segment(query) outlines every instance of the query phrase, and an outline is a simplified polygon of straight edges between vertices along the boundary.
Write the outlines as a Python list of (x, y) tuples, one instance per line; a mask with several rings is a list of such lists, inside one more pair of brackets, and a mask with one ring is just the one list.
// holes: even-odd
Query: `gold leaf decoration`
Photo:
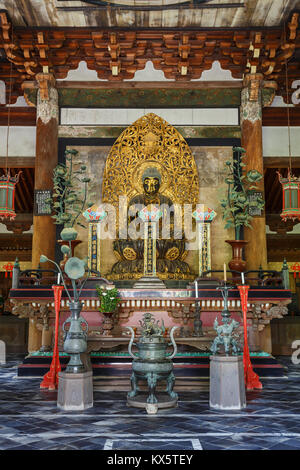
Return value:
[(113, 203), (118, 208), (119, 196), (127, 196), (128, 202), (133, 197), (143, 192), (142, 183), (142, 174), (147, 167), (156, 167), (161, 174), (162, 178), (160, 193), (168, 197), (175, 203), (179, 204), (198, 203), (199, 183), (196, 165), (190, 149), (185, 140), (176, 129), (154, 113), (149, 113), (136, 121), (122, 132), (114, 144), (108, 156), (104, 172), (102, 192), (102, 198), (103, 202)]

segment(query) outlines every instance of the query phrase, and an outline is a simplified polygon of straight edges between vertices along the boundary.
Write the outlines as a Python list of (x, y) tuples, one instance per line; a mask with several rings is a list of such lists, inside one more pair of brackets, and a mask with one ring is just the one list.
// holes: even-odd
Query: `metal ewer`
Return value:
[[(65, 371), (67, 373), (81, 373), (86, 371), (84, 364), (82, 363), (80, 355), (87, 351), (87, 342), (88, 324), (84, 318), (80, 316), (82, 308), (82, 303), (79, 299), (82, 290), (86, 282), (87, 277), (81, 285), (79, 291), (77, 290), (76, 281), (84, 276), (85, 272), (85, 261), (75, 257), (69, 258), (65, 265), (64, 271), (71, 280), (73, 291), (73, 298), (72, 298), (68, 289), (66, 286), (60, 266), (56, 263), (45, 256), (41, 254), (40, 263), (49, 261), (56, 266), (61, 276), (62, 281), (70, 302), (69, 306), (71, 314), (63, 324), (64, 338), (64, 352), (70, 355), (70, 360)], [(70, 326), (67, 331), (66, 326), (69, 322)], [(86, 326), (84, 331), (82, 327), (83, 323)]]

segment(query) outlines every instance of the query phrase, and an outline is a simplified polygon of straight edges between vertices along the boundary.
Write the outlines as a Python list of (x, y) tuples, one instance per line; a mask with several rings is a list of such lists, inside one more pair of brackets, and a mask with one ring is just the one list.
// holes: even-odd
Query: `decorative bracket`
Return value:
[(50, 87), (54, 87), (56, 82), (54, 77), (53, 74), (49, 73), (40, 73), (36, 75), (36, 80), (37, 80), (40, 91), (40, 96), (41, 100), (48, 101), (49, 99), (49, 89)]

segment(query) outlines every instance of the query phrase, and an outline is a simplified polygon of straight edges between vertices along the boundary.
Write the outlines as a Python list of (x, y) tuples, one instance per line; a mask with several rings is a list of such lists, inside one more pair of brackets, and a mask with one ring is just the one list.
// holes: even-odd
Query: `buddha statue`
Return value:
[[(115, 240), (113, 246), (114, 252), (118, 260), (112, 267), (111, 275), (117, 279), (136, 279), (142, 276), (144, 271), (144, 235), (141, 229), (142, 225), (142, 220), (139, 216), (140, 211), (146, 208), (151, 211), (154, 208), (160, 210), (161, 215), (156, 227), (156, 274), (163, 279), (185, 279), (190, 278), (194, 275), (190, 270), (189, 266), (184, 260), (187, 254), (185, 247), (185, 238), (179, 236), (174, 227), (174, 206), (172, 200), (168, 197), (160, 193), (161, 179), (161, 175), (157, 168), (150, 167), (146, 169), (142, 175), (142, 179), (143, 193), (135, 196), (129, 201), (127, 215), (128, 238)], [(139, 235), (135, 237), (131, 236), (133, 232)]]

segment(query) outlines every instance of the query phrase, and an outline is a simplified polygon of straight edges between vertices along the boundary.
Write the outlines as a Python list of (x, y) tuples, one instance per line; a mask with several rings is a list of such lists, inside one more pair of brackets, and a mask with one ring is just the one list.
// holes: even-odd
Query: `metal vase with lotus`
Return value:
[[(85, 371), (80, 355), (87, 351), (87, 340), (88, 324), (84, 318), (80, 316), (82, 308), (82, 303), (79, 299), (87, 278), (82, 282), (79, 291), (75, 282), (85, 275), (85, 270), (86, 262), (76, 257), (69, 258), (65, 265), (65, 273), (69, 278), (71, 280), (73, 292), (73, 298), (72, 298), (64, 280), (62, 272), (58, 264), (42, 255), (40, 259), (40, 263), (48, 261), (52, 262), (57, 268), (61, 275), (62, 281), (70, 302), (69, 306), (70, 308), (71, 314), (63, 324), (64, 338), (64, 352), (70, 355), (70, 360), (65, 371), (67, 373), (80, 373)], [(67, 324), (70, 324), (69, 330), (65, 328)], [(83, 323), (86, 326), (84, 331), (82, 327)]]

